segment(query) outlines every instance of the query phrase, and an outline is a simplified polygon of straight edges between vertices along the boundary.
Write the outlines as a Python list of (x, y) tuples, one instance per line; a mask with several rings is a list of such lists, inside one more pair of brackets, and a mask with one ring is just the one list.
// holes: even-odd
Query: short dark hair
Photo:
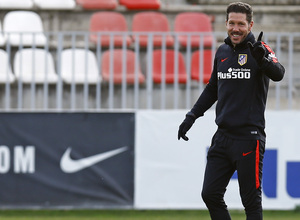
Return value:
[(241, 2), (236, 2), (229, 4), (227, 8), (226, 20), (228, 21), (229, 13), (233, 12), (237, 13), (241, 13), (246, 14), (246, 21), (247, 19), (248, 23), (251, 23), (253, 15), (252, 7), (249, 4)]

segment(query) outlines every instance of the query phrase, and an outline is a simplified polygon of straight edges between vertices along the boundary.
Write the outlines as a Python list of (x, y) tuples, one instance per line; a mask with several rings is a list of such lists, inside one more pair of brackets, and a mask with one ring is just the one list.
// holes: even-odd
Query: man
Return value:
[(253, 25), (251, 5), (239, 2), (229, 4), (227, 9), (226, 24), (228, 36), (216, 52), (212, 74), (208, 84), (180, 126), (178, 133), (178, 139), (188, 140), (186, 134), (197, 118), (201, 116), (217, 101), (216, 110), (216, 123), (218, 128), (212, 139), (212, 143), (207, 155), (207, 161), (202, 192), (202, 197), (209, 211), (212, 220), (227, 220), (231, 218), (224, 200), (224, 193), (232, 175), (237, 169), (240, 193), (245, 212), (248, 220), (262, 220), (262, 214), (261, 193), (262, 164), (265, 148), (265, 123), (264, 114), (269, 83), (269, 79), (279, 81), (283, 78), (285, 69), (278, 61), (270, 47), (261, 41), (263, 33), (261, 32), (256, 42), (251, 30)]

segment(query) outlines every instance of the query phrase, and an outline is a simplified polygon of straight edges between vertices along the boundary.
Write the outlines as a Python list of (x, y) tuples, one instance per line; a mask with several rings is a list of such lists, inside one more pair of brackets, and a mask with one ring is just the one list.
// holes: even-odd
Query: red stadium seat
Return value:
[[(92, 15), (90, 19), (90, 32), (94, 32), (93, 34), (90, 35), (90, 40), (95, 43), (99, 42), (98, 41), (98, 34), (96, 33), (95, 32), (124, 32), (124, 33), (128, 31), (127, 24), (125, 17), (120, 13), (116, 12), (100, 11), (102, 12), (97, 12)], [(109, 33), (107, 34), (103, 34), (99, 35), (101, 38), (101, 45), (104, 46), (109, 46), (110, 44), (110, 39), (111, 35)], [(115, 46), (122, 46), (124, 36), (119, 34), (120, 35), (117, 34), (113, 36), (114, 47)], [(131, 44), (132, 40), (129, 35), (126, 38), (126, 45), (128, 46)]]
[(82, 8), (87, 9), (115, 9), (117, 6), (118, 5), (117, 0), (77, 0), (77, 4), (81, 6)]
[[(132, 26), (132, 31), (135, 32), (158, 32), (167, 33), (170, 31), (169, 27), (169, 23), (167, 17), (163, 13), (157, 12), (138, 12), (140, 13), (136, 13), (133, 17)], [(162, 44), (163, 39), (162, 34), (157, 34), (159, 35), (153, 35), (153, 45), (156, 46), (161, 46)], [(147, 46), (147, 43), (148, 39), (147, 35), (139, 35), (139, 42), (140, 46)], [(174, 42), (173, 37), (167, 34), (165, 38), (166, 46), (172, 46)], [(135, 36), (132, 37), (135, 39)]]
[[(205, 32), (205, 34), (203, 34), (203, 41), (204, 47), (211, 47), (213, 42), (213, 35), (208, 33), (212, 33), (212, 25), (211, 20), (209, 16), (203, 13), (191, 12), (184, 12), (179, 14), (175, 17), (174, 26), (174, 31), (177, 32), (195, 32), (193, 33)], [(191, 46), (194, 47), (199, 47), (201, 35), (192, 35), (190, 39)], [(180, 35), (179, 38), (180, 45), (186, 47), (188, 39), (187, 35)]]
[[(123, 75), (123, 50), (121, 49), (114, 49), (113, 52), (113, 80), (114, 84), (120, 84), (122, 83)], [(135, 52), (130, 50), (126, 50), (126, 55), (125, 53), (126, 61), (126, 68), (125, 79), (128, 85), (129, 84), (134, 84), (136, 75), (135, 70)], [(112, 51), (108, 50), (103, 53), (102, 58), (102, 66), (101, 64), (102, 70), (102, 78), (105, 82), (110, 80), (110, 60), (111, 52)], [(144, 83), (145, 79), (144, 75), (142, 73), (139, 64), (137, 68), (137, 71), (138, 83)]]
[[(184, 58), (181, 52), (178, 51), (178, 60), (175, 60), (175, 51), (170, 49), (166, 50), (165, 49), (165, 83), (170, 84), (171, 84), (175, 82), (175, 65), (178, 65), (178, 82), (181, 83), (186, 83), (187, 77), (185, 65)], [(152, 67), (153, 71), (153, 81), (156, 83), (161, 83), (164, 81), (163, 79), (163, 75), (164, 71), (162, 69), (162, 62), (163, 50), (154, 50), (153, 53), (153, 63)]]
[(159, 9), (161, 4), (160, 0), (119, 0), (119, 2), (122, 6), (123, 5), (128, 9), (135, 10), (152, 9)]
[[(202, 80), (203, 78), (203, 83), (207, 84), (211, 76), (212, 70), (212, 65), (213, 67), (212, 60), (212, 50), (208, 49), (203, 51), (203, 59), (201, 63), (200, 60), (202, 57), (200, 57), (200, 51), (197, 51), (193, 52), (191, 62), (191, 79), (199, 81), (200, 79), (200, 75), (202, 70), (203, 71)], [(200, 63), (204, 65), (203, 66), (200, 70)]]

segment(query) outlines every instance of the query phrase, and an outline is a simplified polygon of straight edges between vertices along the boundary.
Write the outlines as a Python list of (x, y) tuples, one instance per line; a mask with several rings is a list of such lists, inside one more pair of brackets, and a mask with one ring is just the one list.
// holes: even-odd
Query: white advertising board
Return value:
[[(141, 209), (204, 209), (205, 205), (202, 200), (201, 195), (203, 178), (206, 161), (206, 154), (207, 150), (210, 145), (211, 139), (217, 128), (214, 122), (215, 118), (215, 114), (213, 110), (206, 112), (205, 115), (197, 120), (187, 135), (190, 139), (189, 141), (177, 140), (177, 134), (178, 128), (185, 116), (187, 110), (173, 111), (138, 111), (136, 115), (135, 174), (135, 207)], [(300, 111), (267, 111), (266, 116), (267, 126), (266, 130), (267, 136), (266, 150), (264, 162), (263, 193), (263, 207), (266, 209), (291, 209), (300, 204), (300, 137), (299, 133), (300, 117)], [(233, 177), (227, 189), (225, 196), (225, 200), (229, 209), (239, 209), (243, 208), (239, 194), (237, 179)]]

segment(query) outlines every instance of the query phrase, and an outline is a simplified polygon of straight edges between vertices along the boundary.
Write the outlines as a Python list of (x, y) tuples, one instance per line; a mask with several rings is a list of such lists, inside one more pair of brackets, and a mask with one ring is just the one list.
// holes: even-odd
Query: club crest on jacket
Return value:
[(238, 62), (241, 66), (247, 63), (247, 54), (240, 54), (239, 53)]

